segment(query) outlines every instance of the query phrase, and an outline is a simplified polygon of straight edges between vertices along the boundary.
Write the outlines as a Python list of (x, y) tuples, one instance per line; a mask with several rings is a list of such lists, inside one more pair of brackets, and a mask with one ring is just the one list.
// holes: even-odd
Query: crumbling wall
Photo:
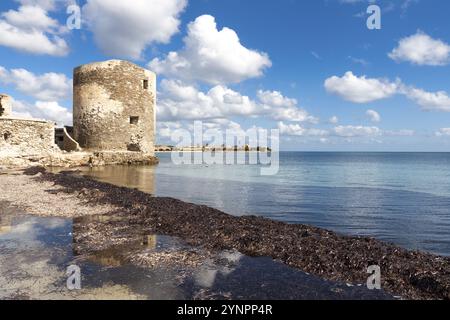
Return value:
[(12, 113), (11, 99), (8, 95), (0, 94), (0, 117), (10, 117)]
[(0, 158), (9, 157), (43, 154), (56, 151), (57, 148), (54, 142), (54, 125), (52, 122), (36, 120), (19, 119), (9, 118), (0, 118)]
[(74, 71), (74, 93), (73, 97), (74, 129), (74, 138), (83, 149), (95, 151), (134, 151), (154, 155), (156, 80), (156, 75), (149, 71), (129, 62), (117, 60), (111, 60), (104, 62), (94, 63), (78, 67)]

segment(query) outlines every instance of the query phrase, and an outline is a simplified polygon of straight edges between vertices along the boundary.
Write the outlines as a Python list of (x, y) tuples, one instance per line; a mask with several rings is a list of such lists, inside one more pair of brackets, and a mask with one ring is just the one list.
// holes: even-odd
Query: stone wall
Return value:
[(104, 62), (94, 63), (78, 67), (74, 71), (74, 94), (73, 98), (74, 128), (74, 139), (79, 143), (81, 148), (93, 151), (133, 151), (154, 155), (156, 80), (156, 75), (149, 71), (129, 62), (117, 60), (111, 60)]
[(0, 94), (0, 117), (7, 117), (11, 116), (12, 110), (11, 99), (8, 95)]
[(25, 156), (55, 152), (57, 148), (54, 142), (54, 123), (46, 121), (8, 118), (0, 118), (0, 158), (5, 157)]
[(159, 161), (157, 157), (144, 154), (140, 152), (120, 151), (100, 151), (98, 152), (82, 152), (60, 153), (54, 153), (49, 156), (37, 156), (28, 158), (29, 162), (35, 165), (40, 165), (48, 167), (77, 167), (88, 166), (92, 167), (112, 165), (156, 165)]

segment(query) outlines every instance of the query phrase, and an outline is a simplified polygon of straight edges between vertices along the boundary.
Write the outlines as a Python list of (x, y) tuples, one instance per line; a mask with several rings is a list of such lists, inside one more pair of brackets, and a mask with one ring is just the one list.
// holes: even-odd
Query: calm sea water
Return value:
[(450, 153), (311, 153), (288, 152), (280, 154), (280, 170), (276, 176), (261, 176), (259, 165), (174, 165), (169, 154), (159, 154), (161, 162), (157, 167), (112, 167), (91, 169), (88, 174), (101, 180), (136, 188), (160, 196), (167, 196), (214, 207), (234, 215), (259, 215), (287, 222), (308, 224), (351, 235), (368, 235), (412, 249), (420, 249), (439, 254), (450, 256)]

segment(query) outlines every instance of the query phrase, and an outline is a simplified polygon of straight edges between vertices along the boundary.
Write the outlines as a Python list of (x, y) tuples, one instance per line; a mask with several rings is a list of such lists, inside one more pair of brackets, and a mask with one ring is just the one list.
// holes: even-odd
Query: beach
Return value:
[[(367, 267), (371, 265), (379, 265), (382, 271), (382, 288), (387, 294), (405, 299), (450, 299), (450, 262), (449, 258), (418, 251), (411, 251), (372, 238), (344, 236), (328, 230), (301, 224), (290, 224), (261, 217), (251, 216), (237, 217), (203, 205), (197, 205), (170, 198), (156, 197), (138, 190), (113, 185), (82, 176), (76, 170), (57, 173), (51, 173), (42, 168), (31, 168), (24, 171), (3, 172), (0, 178), (0, 186), (4, 191), (0, 196), (0, 200), (36, 216), (55, 216), (67, 218), (93, 216), (121, 217), (121, 219), (108, 219), (107, 223), (87, 224), (91, 236), (76, 238), (77, 250), (84, 252), (95, 252), (108, 249), (110, 245), (125, 245), (136, 240), (136, 236), (143, 230), (149, 233), (179, 238), (195, 250), (184, 256), (187, 264), (194, 263), (198, 257), (233, 250), (248, 257), (269, 257), (290, 267), (326, 280), (355, 286), (365, 284), (368, 276)], [(122, 230), (116, 237), (117, 230)]]

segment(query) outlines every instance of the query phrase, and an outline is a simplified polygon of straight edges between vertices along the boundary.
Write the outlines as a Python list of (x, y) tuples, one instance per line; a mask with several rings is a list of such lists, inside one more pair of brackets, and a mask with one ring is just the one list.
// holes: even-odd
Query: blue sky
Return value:
[[(279, 128), (281, 132), (281, 148), (285, 150), (400, 151), (450, 151), (450, 20), (450, 3), (445, 0), (398, 0), (394, 1), (336, 0), (271, 1), (213, 0), (139, 0), (135, 1), (101, 0), (76, 1), (56, 0), (1, 0), (0, 8), (0, 90), (13, 96), (17, 116), (47, 118), (70, 125), (72, 69), (81, 64), (115, 58), (127, 59), (158, 73), (158, 142), (169, 143), (171, 132), (178, 128), (190, 128), (195, 120), (203, 120), (209, 128)], [(66, 7), (74, 2), (81, 7), (82, 29), (69, 30), (66, 26)], [(369, 30), (366, 25), (367, 9), (373, 3), (381, 8), (381, 30)]]

